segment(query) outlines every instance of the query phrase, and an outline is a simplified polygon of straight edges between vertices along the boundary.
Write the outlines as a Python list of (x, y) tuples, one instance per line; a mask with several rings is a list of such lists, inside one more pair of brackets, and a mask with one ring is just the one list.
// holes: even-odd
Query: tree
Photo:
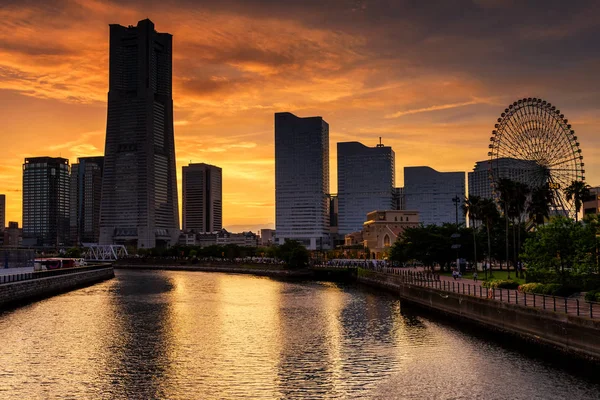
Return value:
[(523, 248), (522, 257), (527, 263), (528, 273), (537, 274), (543, 273), (547, 276), (555, 276), (559, 279), (549, 279), (558, 281), (565, 284), (571, 276), (582, 275), (590, 276), (596, 269), (597, 240), (596, 236), (598, 229), (597, 221), (591, 219), (582, 224), (565, 217), (553, 217), (549, 223), (539, 228), (534, 235), (525, 241)]
[[(491, 239), (490, 230), (493, 223), (498, 217), (498, 211), (495, 202), (491, 199), (480, 199), (480, 209), (482, 221), (483, 221), (486, 228), (487, 233), (488, 249), (488, 261), (490, 268), (490, 277), (491, 275)], [(487, 278), (487, 267), (486, 269), (486, 280)]]
[(529, 203), (527, 207), (527, 213), (530, 219), (532, 219), (537, 226), (542, 225), (545, 220), (549, 219), (550, 209), (550, 205), (552, 201), (552, 194), (550, 190), (547, 185), (533, 189)]
[(284, 244), (277, 247), (276, 251), (277, 257), (285, 262), (288, 268), (293, 269), (297, 269), (302, 268), (307, 266), (309, 261), (309, 252), (300, 242), (293, 240), (286, 239)]
[(82, 252), (80, 248), (76, 247), (72, 247), (74, 248), (69, 248), (65, 253), (65, 257), (74, 258), (81, 258), (81, 256)]
[(575, 209), (575, 221), (578, 221), (578, 215), (581, 209), (583, 202), (587, 200), (590, 196), (590, 186), (583, 181), (573, 181), (570, 185), (564, 189), (565, 194), (568, 201), (574, 201)]
[(465, 201), (462, 207), (465, 214), (468, 215), (470, 224), (473, 231), (474, 255), (474, 260), (475, 268), (477, 268), (477, 248), (476, 229), (474, 225), (470, 221), (481, 221), (482, 217), (481, 202), (481, 197), (474, 195), (470, 195)]
[[(514, 250), (513, 252), (514, 256), (515, 274), (518, 274), (518, 270), (515, 265), (518, 261), (518, 255), (520, 251), (521, 243), (521, 227), (522, 217), (525, 211), (528, 197), (531, 191), (527, 185), (521, 182), (513, 182), (513, 194), (511, 207), (512, 209), (511, 215), (513, 220), (513, 244)], [(515, 243), (515, 218), (517, 222), (517, 236), (516, 245)], [(508, 273), (508, 277), (510, 280), (510, 268), (507, 267)]]

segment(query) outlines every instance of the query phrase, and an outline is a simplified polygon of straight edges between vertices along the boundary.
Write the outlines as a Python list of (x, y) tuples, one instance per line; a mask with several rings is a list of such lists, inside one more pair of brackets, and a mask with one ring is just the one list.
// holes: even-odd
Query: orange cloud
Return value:
[[(331, 192), (337, 192), (336, 141), (358, 140), (374, 146), (380, 137), (396, 151), (397, 185), (402, 183), (402, 168), (407, 165), (429, 165), (440, 170), (471, 170), (475, 161), (486, 158), (490, 131), (505, 106), (521, 96), (540, 96), (559, 103), (579, 135), (585, 156), (597, 147), (597, 73), (600, 64), (593, 51), (576, 53), (585, 42), (584, 32), (595, 38), (594, 14), (581, 5), (569, 19), (561, 14), (555, 29), (547, 30), (549, 15), (541, 22), (525, 8), (517, 16), (496, 0), (469, 3), (471, 15), (443, 3), (424, 9), (375, 0), (368, 2), (281, 3), (257, 0), (216, 2), (177, 0), (167, 3), (156, 1), (119, 3), (93, 0), (56, 1), (15, 3), (0, 10), (0, 95), (3, 129), (0, 138), (0, 193), (7, 192), (8, 220), (21, 220), (21, 166), (24, 157), (37, 155), (64, 156), (75, 162), (77, 157), (103, 154), (108, 81), (108, 23), (133, 24), (145, 17), (151, 18), (159, 31), (174, 34), (174, 85), (176, 150), (179, 185), (182, 166), (192, 161), (210, 163), (224, 168), (224, 225), (255, 229), (274, 222), (274, 175), (273, 112), (290, 111), (302, 116), (321, 115), (330, 124)], [(587, 181), (600, 180), (600, 163), (586, 158)], [(487, 11), (514, 23), (489, 28), (485, 18)], [(509, 26), (527, 26), (515, 32)], [(526, 25), (513, 19), (522, 17)], [(561, 51), (558, 41), (565, 41)]]

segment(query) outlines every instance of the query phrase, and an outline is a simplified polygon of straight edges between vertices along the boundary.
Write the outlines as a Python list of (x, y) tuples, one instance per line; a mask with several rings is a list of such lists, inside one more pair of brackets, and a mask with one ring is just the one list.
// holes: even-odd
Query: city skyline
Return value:
[[(590, 39), (598, 35), (593, 3), (582, 2), (565, 9), (557, 3), (543, 14), (524, 4), (516, 17), (512, 6), (484, 0), (459, 8), (460, 18), (446, 6), (412, 7), (402, 3), (385, 8), (371, 2), (358, 2), (349, 6), (331, 2), (322, 9), (304, 3), (301, 13), (293, 5), (267, 5), (263, 2), (192, 5), (181, 1), (178, 8), (162, 4), (118, 6), (82, 1), (76, 8), (60, 1), (50, 6), (32, 2), (22, 5), (15, 3), (0, 11), (7, 23), (0, 31), (2, 60), (0, 64), (0, 98), (5, 106), (0, 112), (6, 124), (0, 143), (7, 154), (0, 162), (0, 192), (7, 195), (7, 221), (21, 221), (21, 165), (24, 158), (39, 155), (68, 158), (72, 164), (79, 157), (103, 154), (106, 117), (106, 92), (108, 88), (108, 23), (134, 23), (148, 15), (159, 28), (175, 35), (174, 66), (175, 132), (179, 194), (181, 199), (181, 167), (192, 161), (223, 166), (224, 227), (262, 227), (274, 225), (274, 167), (272, 135), (272, 113), (286, 110), (300, 116), (321, 115), (331, 124), (330, 143), (353, 140), (374, 144), (379, 136), (396, 151), (397, 186), (403, 186), (403, 166), (428, 165), (440, 171), (471, 171), (475, 161), (485, 160), (492, 126), (505, 107), (517, 98), (539, 96), (556, 104), (571, 121), (584, 151), (587, 183), (597, 185), (600, 178), (600, 165), (595, 162), (600, 138), (593, 137), (600, 123), (597, 114), (597, 44)], [(331, 145), (331, 188), (337, 187), (336, 151)], [(47, 23), (48, 12), (52, 12), (52, 23)], [(487, 24), (491, 15), (498, 24)]]

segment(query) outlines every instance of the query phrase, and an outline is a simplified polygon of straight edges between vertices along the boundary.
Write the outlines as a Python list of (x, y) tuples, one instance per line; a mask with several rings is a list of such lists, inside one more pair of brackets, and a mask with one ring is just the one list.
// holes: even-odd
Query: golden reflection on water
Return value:
[[(284, 282), (248, 276), (183, 272), (117, 271), (117, 279), (38, 302), (0, 314), (0, 399), (243, 399), (323, 399), (346, 398), (363, 399), (480, 398), (494, 391), (501, 398), (594, 398), (600, 388), (558, 371), (403, 309), (398, 299), (355, 287), (313, 282)], [(498, 379), (512, 384), (498, 386)]]

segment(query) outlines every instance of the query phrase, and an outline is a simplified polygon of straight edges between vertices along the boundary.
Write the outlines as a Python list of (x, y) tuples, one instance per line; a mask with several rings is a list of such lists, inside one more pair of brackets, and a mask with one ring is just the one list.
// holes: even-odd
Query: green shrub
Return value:
[(577, 288), (568, 285), (564, 285), (553, 283), (548, 284), (538, 283), (527, 283), (519, 286), (518, 290), (525, 293), (531, 293), (547, 295), (558, 296), (568, 296), (576, 292)]
[(517, 289), (519, 286), (518, 282), (516, 282), (510, 279), (504, 280), (496, 279), (498, 280), (494, 280), (484, 281), (482, 285), (484, 287), (492, 289)]
[(591, 301), (600, 302), (600, 289), (594, 289), (596, 290), (591, 290), (586, 293), (585, 298), (586, 301)]

